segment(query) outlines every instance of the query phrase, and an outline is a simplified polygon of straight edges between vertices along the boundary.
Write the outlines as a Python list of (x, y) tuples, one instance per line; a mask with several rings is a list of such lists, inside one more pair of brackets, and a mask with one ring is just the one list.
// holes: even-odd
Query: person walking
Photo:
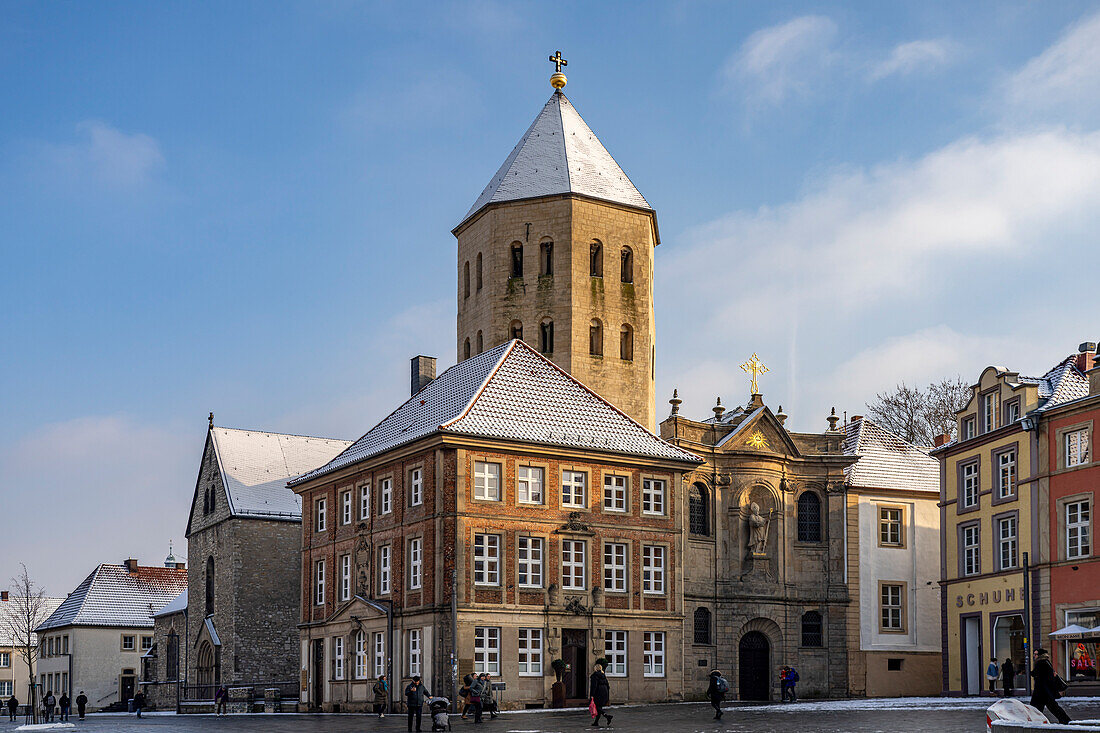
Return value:
[(58, 701), (60, 712), (60, 721), (68, 721), (70, 716), (71, 708), (71, 702), (66, 692), (63, 691), (61, 696)]
[(481, 677), (483, 681), (481, 698), (483, 711), (489, 712), (491, 721), (499, 716), (499, 712), (493, 691), (491, 676), (489, 673), (482, 673)]
[(1065, 683), (1056, 674), (1050, 661), (1049, 652), (1042, 648), (1035, 648), (1034, 653), (1035, 662), (1032, 667), (1031, 674), (1033, 681), (1033, 694), (1029, 704), (1041, 712), (1046, 706), (1062, 725), (1070, 722), (1070, 717), (1056, 701), (1066, 689)]
[(463, 686), (459, 689), (458, 694), (463, 700), (463, 705), (461, 713), (461, 719), (465, 720), (467, 717), (467, 712), (471, 709), (470, 696), (470, 690), (473, 677), (468, 674), (463, 677)]
[(799, 680), (799, 676), (796, 670), (792, 667), (785, 665), (780, 668), (781, 701), (797, 702), (797, 698), (795, 686)]
[(86, 708), (88, 699), (83, 690), (81, 690), (80, 693), (76, 699), (76, 703), (78, 712), (78, 716), (80, 720), (85, 720)]
[(53, 722), (54, 713), (54, 709), (56, 705), (56, 699), (51, 690), (48, 690), (43, 700), (43, 704), (45, 715), (45, 723)]
[(995, 657), (990, 660), (986, 673), (989, 688), (989, 692), (994, 696), (996, 695), (996, 686), (1000, 675), (998, 661)]
[(223, 684), (217, 689), (215, 696), (216, 715), (220, 715), (227, 714), (228, 691), (227, 686)]
[(592, 723), (592, 727), (599, 728), (599, 720), (602, 715), (610, 727), (613, 716), (604, 711), (609, 706), (610, 692), (610, 686), (601, 664), (596, 664), (590, 676), (590, 695), (595, 708), (595, 713)]
[(720, 670), (715, 669), (710, 672), (707, 694), (715, 711), (714, 720), (720, 720), (723, 715), (721, 704), (725, 700), (725, 695), (729, 689), (728, 681), (724, 678)]
[(414, 675), (409, 685), (407, 685), (404, 691), (408, 718), (408, 731), (413, 731), (413, 722), (415, 716), (416, 727), (416, 731), (421, 731), (422, 719), (422, 709), (426, 697), (430, 697), (431, 694), (421, 682), (421, 677), (418, 675)]
[(142, 718), (142, 710), (145, 706), (146, 702), (146, 697), (143, 691), (139, 690), (135, 695), (133, 699), (134, 708), (137, 718)]
[(373, 694), (373, 709), (380, 719), (385, 718), (385, 714), (389, 699), (389, 684), (385, 674), (380, 674), (372, 688)]
[(9, 713), (9, 721), (16, 721), (19, 702), (13, 693), (6, 702)]
[(469, 696), (470, 704), (473, 708), (474, 717), (473, 721), (476, 725), (482, 723), (483, 708), (482, 703), (482, 692), (484, 684), (484, 680), (479, 676), (475, 676), (470, 685)]
[(1001, 666), (1001, 676), (1003, 688), (1004, 698), (1012, 697), (1016, 669), (1014, 664), (1010, 658), (1006, 658), (1004, 662)]

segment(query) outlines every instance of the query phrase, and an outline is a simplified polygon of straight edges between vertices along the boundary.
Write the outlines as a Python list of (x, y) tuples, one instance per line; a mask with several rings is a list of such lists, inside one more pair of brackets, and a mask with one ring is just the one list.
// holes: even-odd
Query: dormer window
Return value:
[(1005, 408), (1005, 424), (1011, 424), (1020, 419), (1020, 401), (1018, 398), (1006, 403)]
[(974, 416), (970, 416), (963, 419), (961, 425), (961, 440), (968, 440), (974, 437), (976, 433), (975, 428), (976, 420)]
[(986, 394), (982, 395), (982, 431), (983, 433), (992, 431), (995, 427), (995, 409), (997, 396), (997, 392), (991, 392)]

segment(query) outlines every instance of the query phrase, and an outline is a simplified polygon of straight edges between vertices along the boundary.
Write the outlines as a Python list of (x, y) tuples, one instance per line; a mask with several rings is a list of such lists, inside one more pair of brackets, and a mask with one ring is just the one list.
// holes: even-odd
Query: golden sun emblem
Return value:
[(759, 449), (763, 449), (768, 447), (767, 439), (765, 437), (760, 431), (755, 431), (746, 441), (749, 446)]

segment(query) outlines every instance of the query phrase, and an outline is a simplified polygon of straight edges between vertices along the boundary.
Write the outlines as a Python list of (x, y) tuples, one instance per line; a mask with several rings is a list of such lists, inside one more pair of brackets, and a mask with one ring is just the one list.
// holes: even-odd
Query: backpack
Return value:
[(788, 671), (787, 681), (791, 683), (795, 683), (799, 681), (799, 676), (796, 670), (792, 668)]
[(722, 676), (719, 676), (715, 682), (716, 688), (719, 693), (726, 694), (730, 689), (728, 681)]

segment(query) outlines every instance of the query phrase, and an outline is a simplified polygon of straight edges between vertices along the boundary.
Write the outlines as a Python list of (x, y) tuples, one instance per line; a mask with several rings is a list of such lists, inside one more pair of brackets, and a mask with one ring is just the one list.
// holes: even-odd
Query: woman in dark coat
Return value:
[(707, 697), (711, 701), (711, 705), (715, 711), (715, 720), (720, 720), (723, 714), (721, 708), (721, 704), (725, 697), (725, 693), (720, 687), (719, 682), (722, 678), (721, 670), (713, 669), (709, 676), (709, 682), (707, 692)]
[(1047, 651), (1041, 648), (1036, 648), (1034, 652), (1035, 660), (1031, 673), (1033, 680), (1033, 694), (1030, 702), (1031, 706), (1040, 711), (1046, 706), (1053, 713), (1062, 725), (1067, 724), (1071, 719), (1056, 701), (1062, 691), (1056, 684), (1055, 680), (1056, 676)]
[(610, 689), (608, 681), (600, 664), (596, 664), (593, 672), (590, 676), (590, 693), (596, 709), (596, 713), (593, 719), (593, 727), (599, 728), (599, 720), (602, 715), (605, 719), (607, 724), (611, 724), (613, 716), (605, 712), (605, 708), (609, 705)]
[(1001, 674), (1004, 693), (1005, 698), (1011, 697), (1016, 673), (1015, 666), (1010, 658), (1006, 658), (1004, 662), (1001, 666)]

